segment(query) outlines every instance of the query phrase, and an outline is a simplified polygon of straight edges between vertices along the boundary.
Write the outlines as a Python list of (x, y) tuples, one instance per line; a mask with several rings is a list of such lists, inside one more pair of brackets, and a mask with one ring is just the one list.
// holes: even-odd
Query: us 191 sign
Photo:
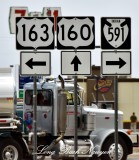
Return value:
[(102, 18), (101, 19), (101, 48), (104, 49), (131, 49), (131, 19), (128, 17), (125, 18), (121, 17), (104, 17)]
[(94, 29), (95, 31), (94, 17), (57, 17), (57, 49), (94, 49), (95, 47), (95, 36)]
[(50, 17), (17, 17), (16, 20), (16, 48), (19, 49), (54, 49), (54, 18)]

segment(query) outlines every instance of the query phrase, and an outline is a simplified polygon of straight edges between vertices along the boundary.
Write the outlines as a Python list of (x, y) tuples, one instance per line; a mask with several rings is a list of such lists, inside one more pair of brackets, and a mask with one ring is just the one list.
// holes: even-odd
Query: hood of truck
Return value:
[[(86, 113), (93, 113), (101, 115), (114, 115), (115, 110), (106, 109), (102, 109), (96, 108), (89, 106), (84, 106), (83, 108), (83, 112)], [(123, 112), (122, 111), (118, 111), (118, 115), (119, 115), (123, 116)]]
[[(113, 110), (106, 109), (102, 109), (94, 108), (90, 106), (84, 106), (82, 112), (84, 114), (91, 114), (95, 116), (95, 123), (96, 129), (105, 128), (114, 129), (115, 123), (115, 111)], [(122, 111), (118, 111), (118, 128), (121, 129), (123, 128), (123, 113)]]

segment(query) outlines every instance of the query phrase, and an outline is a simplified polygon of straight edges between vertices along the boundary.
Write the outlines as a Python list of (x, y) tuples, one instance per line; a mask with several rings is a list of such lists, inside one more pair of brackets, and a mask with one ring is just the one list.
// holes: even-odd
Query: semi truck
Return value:
[[(37, 82), (37, 122), (37, 134), (37, 153), (33, 152), (34, 139), (33, 116), (34, 116), (33, 109), (33, 96), (34, 83), (26, 83), (24, 86), (23, 113), (22, 122), (23, 127), (20, 127), (21, 120), (17, 115), (15, 116), (13, 115), (16, 114), (14, 101), (12, 101), (12, 105), (10, 106), (7, 100), (7, 105), (9, 105), (9, 109), (5, 107), (1, 102), (0, 105), (0, 160), (19, 160), (28, 158), (31, 159), (33, 154), (37, 154), (37, 159), (44, 159), (47, 155), (53, 159), (73, 159), (75, 154), (78, 154), (78, 159), (89, 159), (96, 160), (99, 156), (103, 160), (115, 160), (115, 148), (114, 135), (115, 131), (114, 126), (114, 111), (106, 109), (100, 109), (95, 105), (88, 106), (84, 104), (83, 99), (84, 92), (83, 88), (78, 85), (77, 88), (77, 134), (78, 136), (77, 145), (78, 150), (74, 151), (74, 134), (75, 128), (74, 113), (75, 115), (74, 106), (74, 84), (71, 82), (65, 82), (63, 78), (59, 75), (59, 81), (49, 81)], [(123, 129), (123, 113), (120, 111), (118, 111), (118, 134), (119, 138), (118, 147), (118, 160), (126, 160), (128, 155), (133, 153), (132, 142), (130, 138), (127, 133)], [(5, 89), (8, 86), (0, 81), (1, 86), (7, 93), (11, 92), (11, 88)], [(14, 99), (16, 95), (14, 88), (12, 91), (12, 97), (9, 97)], [(4, 94), (0, 88), (1, 93), (0, 97)]]

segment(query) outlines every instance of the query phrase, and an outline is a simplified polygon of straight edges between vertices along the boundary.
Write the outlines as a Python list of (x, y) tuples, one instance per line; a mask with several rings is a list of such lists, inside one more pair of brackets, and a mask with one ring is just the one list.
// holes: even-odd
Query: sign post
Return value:
[(101, 55), (102, 57), (101, 61), (102, 65), (101, 66), (103, 75), (114, 75), (114, 86), (115, 94), (114, 98), (115, 104), (114, 102), (115, 116), (115, 139), (114, 137), (115, 143), (115, 159), (118, 160), (118, 142), (119, 144), (118, 135), (118, 82), (117, 75), (130, 75), (131, 73), (131, 52), (127, 51), (118, 51), (116, 50), (120, 49), (124, 50), (131, 49), (131, 21), (130, 17), (102, 17), (101, 20), (101, 48), (104, 49), (112, 49), (117, 51), (104, 52), (103, 51)]
[(20, 50), (22, 49), (27, 50), (25, 49), (34, 50), (36, 51), (32, 52), (21, 52), (20, 57), (20, 63), (21, 67), (20, 69), (21, 75), (32, 75), (33, 77), (34, 86), (33, 93), (33, 126), (34, 132), (33, 141), (34, 145), (33, 152), (34, 152), (33, 159), (36, 160), (37, 158), (37, 122), (36, 124), (37, 118), (37, 85), (36, 83), (37, 75), (50, 75), (50, 67), (51, 65), (50, 52), (37, 52), (37, 49), (54, 49), (54, 18), (50, 17), (17, 17), (16, 20), (16, 48)]
[(78, 141), (77, 126), (77, 111), (78, 113), (77, 109), (78, 111), (77, 102), (77, 76), (74, 76), (74, 116), (75, 124), (74, 131), (75, 129), (74, 134), (74, 149), (75, 153), (74, 156), (74, 160), (78, 160), (78, 154), (77, 156), (78, 152), (77, 154), (78, 146)]
[(57, 17), (57, 49), (64, 49), (66, 50), (73, 49), (76, 51), (62, 51), (61, 54), (61, 74), (64, 75), (73, 75), (74, 77), (74, 116), (75, 124), (74, 131), (75, 129), (74, 136), (74, 152), (75, 150), (74, 160), (78, 160), (78, 152), (77, 154), (78, 146), (77, 123), (77, 114), (78, 110), (77, 103), (77, 75), (91, 75), (91, 52), (87, 51), (78, 51), (76, 50), (85, 49), (94, 49), (95, 47), (95, 32), (94, 34), (95, 28), (94, 21), (94, 17)]
[(115, 94), (114, 98), (115, 104), (114, 102), (115, 114), (115, 159), (118, 160), (118, 145), (119, 141), (118, 134), (118, 81), (117, 76), (114, 76), (114, 90)]
[(74, 160), (78, 160), (78, 152), (77, 154), (78, 148), (78, 142), (77, 125), (77, 114), (78, 110), (77, 101), (77, 75), (90, 75), (91, 73), (91, 52), (87, 51), (83, 51), (83, 52), (74, 50), (76, 51), (65, 51), (61, 52), (61, 74), (66, 75), (74, 75), (74, 125), (75, 123), (74, 130), (74, 149), (75, 153), (74, 156)]
[(36, 76), (34, 76), (33, 79), (34, 84), (33, 95), (33, 122), (34, 134), (33, 138), (34, 136), (34, 142), (33, 140), (34, 144), (34, 151), (33, 149), (34, 155), (33, 156), (34, 160), (37, 160), (37, 153), (36, 155), (37, 149), (37, 122), (36, 124), (37, 120), (37, 87), (36, 80)]

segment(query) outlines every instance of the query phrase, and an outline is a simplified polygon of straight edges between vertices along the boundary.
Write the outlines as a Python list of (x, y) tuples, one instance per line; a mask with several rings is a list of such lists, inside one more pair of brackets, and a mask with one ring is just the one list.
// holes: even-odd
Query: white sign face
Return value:
[(95, 43), (94, 26), (95, 28), (94, 21), (94, 17), (57, 17), (57, 49), (94, 49), (95, 47)]
[(105, 75), (130, 75), (131, 73), (131, 52), (127, 51), (111, 51), (107, 52), (109, 51), (105, 51), (101, 53), (101, 60), (102, 74)]
[(54, 49), (54, 18), (50, 17), (22, 17), (20, 18), (16, 18), (16, 48), (19, 49)]
[(78, 52), (70, 51), (62, 51), (61, 54), (61, 74), (64, 75), (90, 75), (91, 73), (91, 52), (89, 51), (76, 51)]
[(20, 55), (20, 68), (21, 66), (20, 71), (21, 75), (50, 75), (51, 73), (50, 69), (51, 65), (51, 57), (50, 52), (21, 52)]
[(28, 8), (26, 7), (10, 7), (9, 22), (10, 29), (10, 33), (15, 34), (16, 32), (16, 25), (15, 27), (16, 21), (16, 17), (21, 17), (28, 16)]
[(131, 47), (131, 19), (128, 17), (123, 18), (121, 17), (104, 17), (102, 18), (101, 19), (101, 33), (102, 31), (101, 40), (101, 48), (104, 49), (130, 49)]

